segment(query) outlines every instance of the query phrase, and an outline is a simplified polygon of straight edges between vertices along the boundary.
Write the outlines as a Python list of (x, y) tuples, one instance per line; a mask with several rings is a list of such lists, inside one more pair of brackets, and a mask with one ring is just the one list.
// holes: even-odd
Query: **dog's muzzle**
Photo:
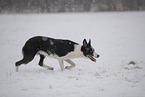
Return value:
[(87, 55), (88, 58), (94, 62), (96, 62), (96, 59), (94, 58), (99, 58), (101, 56), (97, 54), (93, 55), (95, 56), (89, 55)]
[(93, 56), (89, 55), (87, 57), (94, 62), (96, 62), (96, 60)]

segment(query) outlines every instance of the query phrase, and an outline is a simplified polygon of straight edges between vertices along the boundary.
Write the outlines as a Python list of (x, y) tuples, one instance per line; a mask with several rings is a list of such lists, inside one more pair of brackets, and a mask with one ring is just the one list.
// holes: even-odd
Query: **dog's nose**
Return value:
[(101, 55), (97, 55), (97, 58), (101, 57), (99, 56)]

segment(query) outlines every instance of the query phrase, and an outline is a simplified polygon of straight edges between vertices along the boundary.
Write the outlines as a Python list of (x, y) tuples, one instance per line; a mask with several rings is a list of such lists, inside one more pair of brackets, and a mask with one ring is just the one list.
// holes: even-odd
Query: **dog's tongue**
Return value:
[(93, 56), (89, 55), (88, 54), (88, 58), (94, 62), (96, 62), (96, 60)]

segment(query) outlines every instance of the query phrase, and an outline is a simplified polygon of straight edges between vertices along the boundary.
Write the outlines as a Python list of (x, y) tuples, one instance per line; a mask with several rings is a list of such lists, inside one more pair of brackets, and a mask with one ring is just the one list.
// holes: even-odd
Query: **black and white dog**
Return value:
[(55, 39), (47, 37), (40, 36), (36, 36), (29, 39), (25, 44), (22, 50), (23, 54), (23, 59), (17, 62), (16, 61), (15, 67), (16, 65), (16, 69), (17, 73), (19, 70), (19, 66), (22, 64), (26, 64), (33, 60), (36, 54), (39, 54), (40, 56), (39, 65), (43, 67), (50, 69), (48, 70), (52, 70), (55, 68), (48, 66), (46, 66), (43, 62), (45, 57), (48, 56), (58, 59), (58, 61), (60, 65), (62, 71), (64, 70), (64, 66), (63, 61), (65, 61), (72, 65), (70, 66), (66, 66), (65, 69), (70, 69), (74, 67), (75, 67), (75, 63), (70, 60), (70, 59), (77, 58), (82, 58), (80, 57), (88, 58), (95, 62), (96, 62), (96, 59), (94, 59), (99, 57), (99, 56), (95, 51), (91, 45), (91, 41), (90, 39), (88, 44), (85, 38), (83, 41), (83, 45), (80, 45), (77, 43), (69, 40)]

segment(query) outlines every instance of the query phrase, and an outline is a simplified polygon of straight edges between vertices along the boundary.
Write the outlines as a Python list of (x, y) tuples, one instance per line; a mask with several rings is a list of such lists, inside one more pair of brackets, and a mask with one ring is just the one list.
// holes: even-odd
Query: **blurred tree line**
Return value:
[(141, 10), (145, 10), (145, 0), (0, 0), (0, 13), (40, 13), (57, 12), (89, 12), (106, 11), (128, 11)]

